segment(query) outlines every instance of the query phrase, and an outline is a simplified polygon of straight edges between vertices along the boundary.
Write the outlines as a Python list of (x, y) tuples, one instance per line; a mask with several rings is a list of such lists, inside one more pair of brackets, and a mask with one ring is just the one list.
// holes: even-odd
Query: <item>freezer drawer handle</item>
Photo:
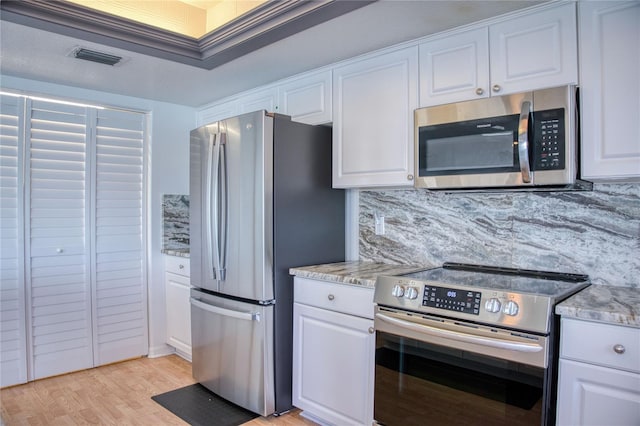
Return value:
[(255, 321), (260, 322), (260, 313), (256, 312), (245, 312), (237, 311), (219, 307), (202, 302), (196, 299), (191, 298), (190, 302), (193, 306), (204, 310), (208, 312), (234, 318), (251, 321)]

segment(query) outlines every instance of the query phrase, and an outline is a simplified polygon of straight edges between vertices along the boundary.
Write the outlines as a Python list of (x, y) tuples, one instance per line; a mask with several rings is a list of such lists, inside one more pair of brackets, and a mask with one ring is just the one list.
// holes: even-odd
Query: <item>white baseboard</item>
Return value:
[(175, 353), (175, 349), (168, 345), (164, 344), (162, 345), (155, 346), (153, 347), (149, 347), (149, 351), (148, 356), (149, 358), (153, 358), (165, 356)]

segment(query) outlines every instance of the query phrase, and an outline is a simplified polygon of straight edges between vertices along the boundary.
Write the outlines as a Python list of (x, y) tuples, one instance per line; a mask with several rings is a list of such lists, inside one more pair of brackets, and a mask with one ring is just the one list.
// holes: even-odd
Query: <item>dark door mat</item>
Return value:
[(259, 416), (258, 415), (234, 404), (214, 394), (200, 384), (192, 385), (151, 397), (156, 402), (189, 424), (195, 426), (238, 426)]

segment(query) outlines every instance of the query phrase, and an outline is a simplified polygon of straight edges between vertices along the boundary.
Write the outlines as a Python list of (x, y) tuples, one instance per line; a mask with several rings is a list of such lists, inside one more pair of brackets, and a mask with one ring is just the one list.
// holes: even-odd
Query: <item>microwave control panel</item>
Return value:
[(534, 138), (533, 155), (534, 160), (533, 165), (533, 170), (561, 170), (565, 168), (565, 137), (564, 108), (539, 111), (534, 112), (533, 129)]

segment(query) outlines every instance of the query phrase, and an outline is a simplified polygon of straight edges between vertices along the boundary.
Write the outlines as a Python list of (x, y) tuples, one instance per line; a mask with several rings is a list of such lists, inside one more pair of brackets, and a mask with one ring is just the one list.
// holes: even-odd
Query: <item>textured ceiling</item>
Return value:
[[(4, 76), (13, 76), (196, 107), (236, 93), (378, 49), (539, 3), (520, 0), (510, 1), (417, 1), (381, 0), (285, 38), (210, 70), (200, 68), (90, 41), (83, 38), (57, 34), (41, 29), (0, 20), (0, 70)], [(67, 56), (76, 45), (124, 56), (125, 60), (121, 66), (109, 66), (78, 60)]]

